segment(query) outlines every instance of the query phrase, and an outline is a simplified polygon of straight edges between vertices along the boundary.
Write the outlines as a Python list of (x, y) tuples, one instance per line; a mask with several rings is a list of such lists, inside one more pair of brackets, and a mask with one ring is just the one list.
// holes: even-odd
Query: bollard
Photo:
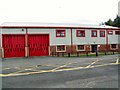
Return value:
[(77, 57), (79, 57), (79, 52), (77, 52)]
[(86, 52), (86, 56), (88, 56), (88, 52)]
[(57, 53), (58, 58), (59, 57), (59, 53)]
[(68, 53), (68, 57), (70, 57), (70, 53)]
[(98, 52), (96, 50), (96, 56), (98, 56)]
[(52, 56), (54, 56), (53, 53), (52, 51)]
[(57, 52), (55, 52), (55, 56), (57, 56)]
[(107, 55), (106, 52), (105, 50), (105, 55)]
[(113, 50), (113, 54), (114, 56), (114, 52)]
[(62, 56), (64, 57), (64, 52), (62, 52)]

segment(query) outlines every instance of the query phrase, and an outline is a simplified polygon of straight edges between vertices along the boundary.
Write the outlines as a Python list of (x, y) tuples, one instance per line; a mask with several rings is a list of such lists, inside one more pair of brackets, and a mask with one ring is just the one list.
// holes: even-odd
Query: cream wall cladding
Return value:
[(113, 32), (113, 35), (108, 35), (108, 44), (116, 44), (120, 43), (118, 37), (119, 39), (120, 35), (116, 35), (115, 33), (115, 29)]
[(2, 30), (2, 34), (26, 34), (26, 29), (24, 28), (3, 28)]
[[(50, 44), (51, 46), (58, 45), (71, 45), (71, 29), (63, 29), (47, 28), (27, 28), (28, 32), (28, 34), (49, 34)], [(104, 37), (100, 37), (100, 31), (98, 28), (97, 33), (97, 37), (91, 37), (91, 30), (95, 30), (93, 29), (72, 29), (72, 40), (74, 45), (78, 45), (81, 44), (79, 45), (90, 44), (106, 44), (106, 36)], [(2, 31), (2, 34), (26, 34), (26, 28), (2, 28), (4, 29), (0, 28), (0, 40), (2, 40), (1, 37), (2, 36), (1, 33)], [(113, 32), (113, 35), (108, 35), (108, 44), (116, 44), (118, 43), (118, 39), (119, 35), (115, 35), (115, 29)], [(66, 30), (66, 37), (56, 37), (56, 30)], [(85, 37), (76, 37), (76, 30), (85, 30)], [(1, 46), (1, 41), (0, 44)]]
[[(93, 29), (73, 29), (73, 43), (74, 45), (78, 44), (76, 45), (82, 44), (80, 45), (85, 44), (106, 44), (106, 37), (100, 37), (100, 30), (97, 30), (97, 37), (91, 37), (91, 30), (95, 30)], [(76, 37), (76, 30), (85, 30), (85, 37)]]
[[(40, 28), (28, 28), (28, 34), (49, 34), (50, 42), (51, 47), (53, 45), (70, 45), (71, 41), (70, 40), (71, 35), (70, 34), (70, 29), (53, 29), (47, 28), (49, 29), (42, 28), (44, 29)], [(56, 37), (56, 30), (66, 30), (66, 37)]]

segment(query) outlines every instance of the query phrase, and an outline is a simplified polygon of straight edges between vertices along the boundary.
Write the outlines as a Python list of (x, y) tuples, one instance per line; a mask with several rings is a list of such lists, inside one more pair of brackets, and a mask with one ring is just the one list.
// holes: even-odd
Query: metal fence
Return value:
[(78, 57), (83, 56), (97, 56), (108, 55), (112, 55), (120, 53), (120, 52), (116, 51), (99, 51), (93, 52), (89, 51), (86, 51), (82, 52), (71, 52), (73, 53), (69, 52), (53, 52), (52, 51), (51, 56), (55, 56), (62, 57), (60, 56), (65, 57), (70, 57), (74, 56)]

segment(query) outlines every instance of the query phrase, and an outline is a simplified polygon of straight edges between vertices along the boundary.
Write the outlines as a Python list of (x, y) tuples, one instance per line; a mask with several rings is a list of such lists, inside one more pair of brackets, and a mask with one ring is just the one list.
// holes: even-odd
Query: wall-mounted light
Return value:
[(24, 29), (21, 30), (24, 31)]
[(100, 45), (97, 46), (100, 47)]

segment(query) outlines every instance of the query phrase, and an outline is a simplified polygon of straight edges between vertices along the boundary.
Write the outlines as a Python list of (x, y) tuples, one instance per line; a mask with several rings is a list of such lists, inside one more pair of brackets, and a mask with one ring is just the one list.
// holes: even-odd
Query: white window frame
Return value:
[(118, 44), (116, 44), (116, 48), (112, 48), (112, 44), (110, 44), (110, 48), (111, 50), (115, 50), (118, 49)]
[[(66, 52), (66, 45), (57, 45), (56, 48), (56, 52)], [(65, 46), (65, 50), (59, 51), (58, 51), (57, 47), (59, 46)]]
[(84, 49), (83, 50), (79, 50), (78, 47), (80, 45), (76, 45), (76, 51), (85, 51), (86, 49), (85, 50), (85, 46), (84, 44)]

